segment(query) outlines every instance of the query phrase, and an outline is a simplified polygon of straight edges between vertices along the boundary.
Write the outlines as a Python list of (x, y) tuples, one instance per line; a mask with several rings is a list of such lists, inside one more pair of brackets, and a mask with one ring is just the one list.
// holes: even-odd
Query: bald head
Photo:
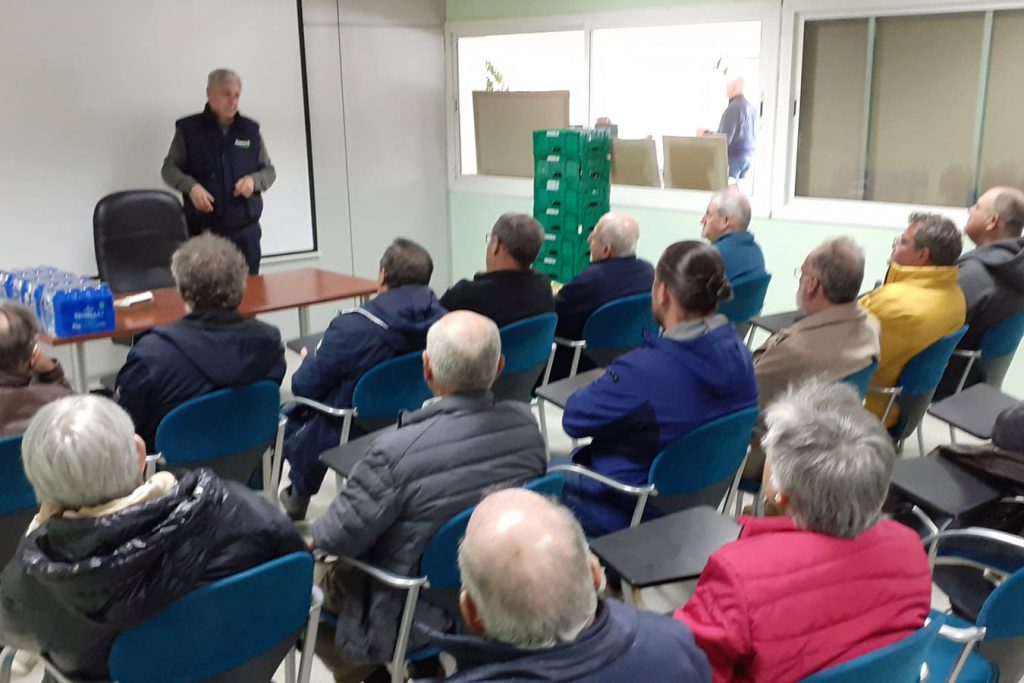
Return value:
[(7, 372), (19, 372), (28, 367), (36, 342), (37, 324), (34, 314), (27, 308), (11, 301), (0, 302), (0, 371)]
[(600, 569), (590, 553), (580, 525), (567, 509), (527, 489), (509, 489), (494, 493), (485, 498), (473, 513), (459, 552), (459, 563), (463, 585), (462, 608), (467, 623), (488, 638), (524, 649), (541, 649), (571, 642), (593, 621), (597, 603), (596, 585), (600, 580)]
[(436, 397), (460, 392), (485, 390), (490, 388), (503, 366), (500, 337), (495, 323), (486, 317), (470, 311), (455, 311), (445, 315), (429, 328), (424, 356), (424, 376)]
[(1016, 238), (1021, 236), (1024, 229), (1024, 192), (1016, 188), (1001, 186), (987, 190), (970, 209), (965, 231), (970, 239), (976, 244), (980, 246), (1002, 239)]
[(639, 237), (639, 226), (637, 220), (632, 216), (626, 214), (606, 213), (599, 221), (588, 238), (591, 249), (591, 262), (598, 262), (609, 258), (633, 256), (636, 252), (636, 248)]

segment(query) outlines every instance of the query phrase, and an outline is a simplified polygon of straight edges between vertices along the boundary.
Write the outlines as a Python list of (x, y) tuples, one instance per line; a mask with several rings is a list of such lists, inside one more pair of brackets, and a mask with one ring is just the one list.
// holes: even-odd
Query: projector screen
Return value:
[(315, 250), (316, 245), (300, 10), (298, 3), (288, 0), (3, 0), (0, 4), (0, 214), (3, 244), (0, 268), (46, 263), (82, 273), (95, 273), (91, 218), (97, 200), (110, 193), (127, 189), (164, 188), (159, 171), (174, 133), (175, 119), (203, 110), (207, 72), (223, 66), (238, 71), (243, 82), (239, 112), (258, 121), (278, 178), (264, 196), (265, 207), (262, 219), (264, 256)]

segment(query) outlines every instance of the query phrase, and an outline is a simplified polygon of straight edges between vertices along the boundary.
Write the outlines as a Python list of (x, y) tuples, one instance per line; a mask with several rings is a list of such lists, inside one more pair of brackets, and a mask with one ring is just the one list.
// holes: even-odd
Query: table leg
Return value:
[(299, 337), (304, 337), (309, 334), (310, 324), (309, 311), (308, 306), (298, 306)]
[(86, 364), (84, 343), (80, 342), (76, 342), (71, 345), (72, 355), (72, 371), (73, 389), (78, 393), (87, 393), (88, 389)]
[(357, 300), (359, 305), (362, 306), (368, 303), (370, 299), (370, 295), (361, 295)]

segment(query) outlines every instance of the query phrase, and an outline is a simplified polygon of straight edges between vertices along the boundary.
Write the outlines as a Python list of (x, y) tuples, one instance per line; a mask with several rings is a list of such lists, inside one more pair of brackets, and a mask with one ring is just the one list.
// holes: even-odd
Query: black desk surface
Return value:
[(535, 390), (537, 396), (563, 409), (569, 397), (577, 390), (587, 386), (594, 381), (602, 376), (604, 372), (604, 368), (595, 368), (572, 377), (550, 383)]
[(737, 523), (708, 506), (700, 506), (682, 511), (592, 540), (590, 546), (597, 557), (606, 565), (618, 573), (630, 584), (640, 588), (696, 578), (701, 574), (710, 556), (724, 545), (737, 539), (741, 527)]
[(1009, 396), (984, 383), (973, 386), (935, 403), (929, 408), (928, 413), (954, 427), (981, 439), (990, 439), (995, 420), (1001, 411), (1019, 402), (1016, 398)]
[(1002, 493), (960, 466), (941, 456), (898, 459), (893, 472), (891, 487), (931, 514), (937, 513), (946, 517), (956, 517), (1000, 498)]
[(766, 330), (772, 334), (790, 326), (803, 316), (799, 310), (755, 317), (750, 320), (751, 324)]
[(376, 439), (383, 434), (393, 431), (398, 428), (393, 425), (361, 436), (342, 445), (326, 450), (320, 454), (320, 461), (339, 474), (347, 477), (357, 462), (365, 456)]

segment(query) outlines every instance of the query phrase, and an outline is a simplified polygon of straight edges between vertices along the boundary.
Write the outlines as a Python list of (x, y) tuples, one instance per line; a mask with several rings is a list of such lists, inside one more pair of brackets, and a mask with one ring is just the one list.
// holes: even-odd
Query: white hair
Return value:
[(501, 353), (501, 342), (497, 326), (488, 318), (466, 311), (458, 311), (444, 316), (430, 327), (427, 334), (426, 349), (436, 384), (457, 391), (489, 390), (495, 380)]
[(772, 473), (772, 485), (790, 498), (787, 513), (796, 525), (803, 529), (838, 537), (852, 538), (874, 525), (880, 518), (896, 456), (891, 438), (876, 417), (863, 409), (860, 399), (851, 386), (813, 379), (801, 385), (792, 387), (767, 408), (765, 421), (767, 430), (762, 442)]
[(636, 222), (631, 217), (610, 213), (604, 216), (601, 221), (601, 229), (597, 236), (601, 243), (610, 247), (612, 256), (618, 257), (635, 255), (639, 234), (635, 228)]
[(134, 440), (134, 427), (128, 414), (111, 400), (92, 395), (66, 397), (46, 405), (37, 412), (26, 430), (22, 444), (22, 456), (25, 473), (34, 490), (38, 500), (54, 502), (67, 509), (76, 509), (98, 505), (129, 494), (142, 483), (143, 477)]
[(219, 68), (210, 72), (208, 76), (208, 87), (211, 87), (222, 81), (228, 80), (233, 81), (241, 87), (242, 83), (239, 75), (233, 70), (225, 68)]
[(552, 534), (553, 542), (541, 550), (535, 545), (531, 548), (512, 539), (496, 547), (487, 538), (477, 539), (469, 531), (460, 546), (458, 558), (462, 587), (472, 599), (487, 638), (527, 650), (545, 649), (573, 642), (592, 621), (597, 607), (597, 597), (589, 564), (591, 555), (582, 528), (571, 512), (559, 504), (526, 490), (515, 490), (517, 496), (536, 497), (543, 507), (536, 513), (543, 516), (544, 529)]
[(751, 207), (748, 199), (743, 193), (733, 189), (717, 191), (712, 196), (712, 201), (717, 200), (717, 212), (719, 216), (727, 216), (743, 231), (748, 229), (751, 219)]

